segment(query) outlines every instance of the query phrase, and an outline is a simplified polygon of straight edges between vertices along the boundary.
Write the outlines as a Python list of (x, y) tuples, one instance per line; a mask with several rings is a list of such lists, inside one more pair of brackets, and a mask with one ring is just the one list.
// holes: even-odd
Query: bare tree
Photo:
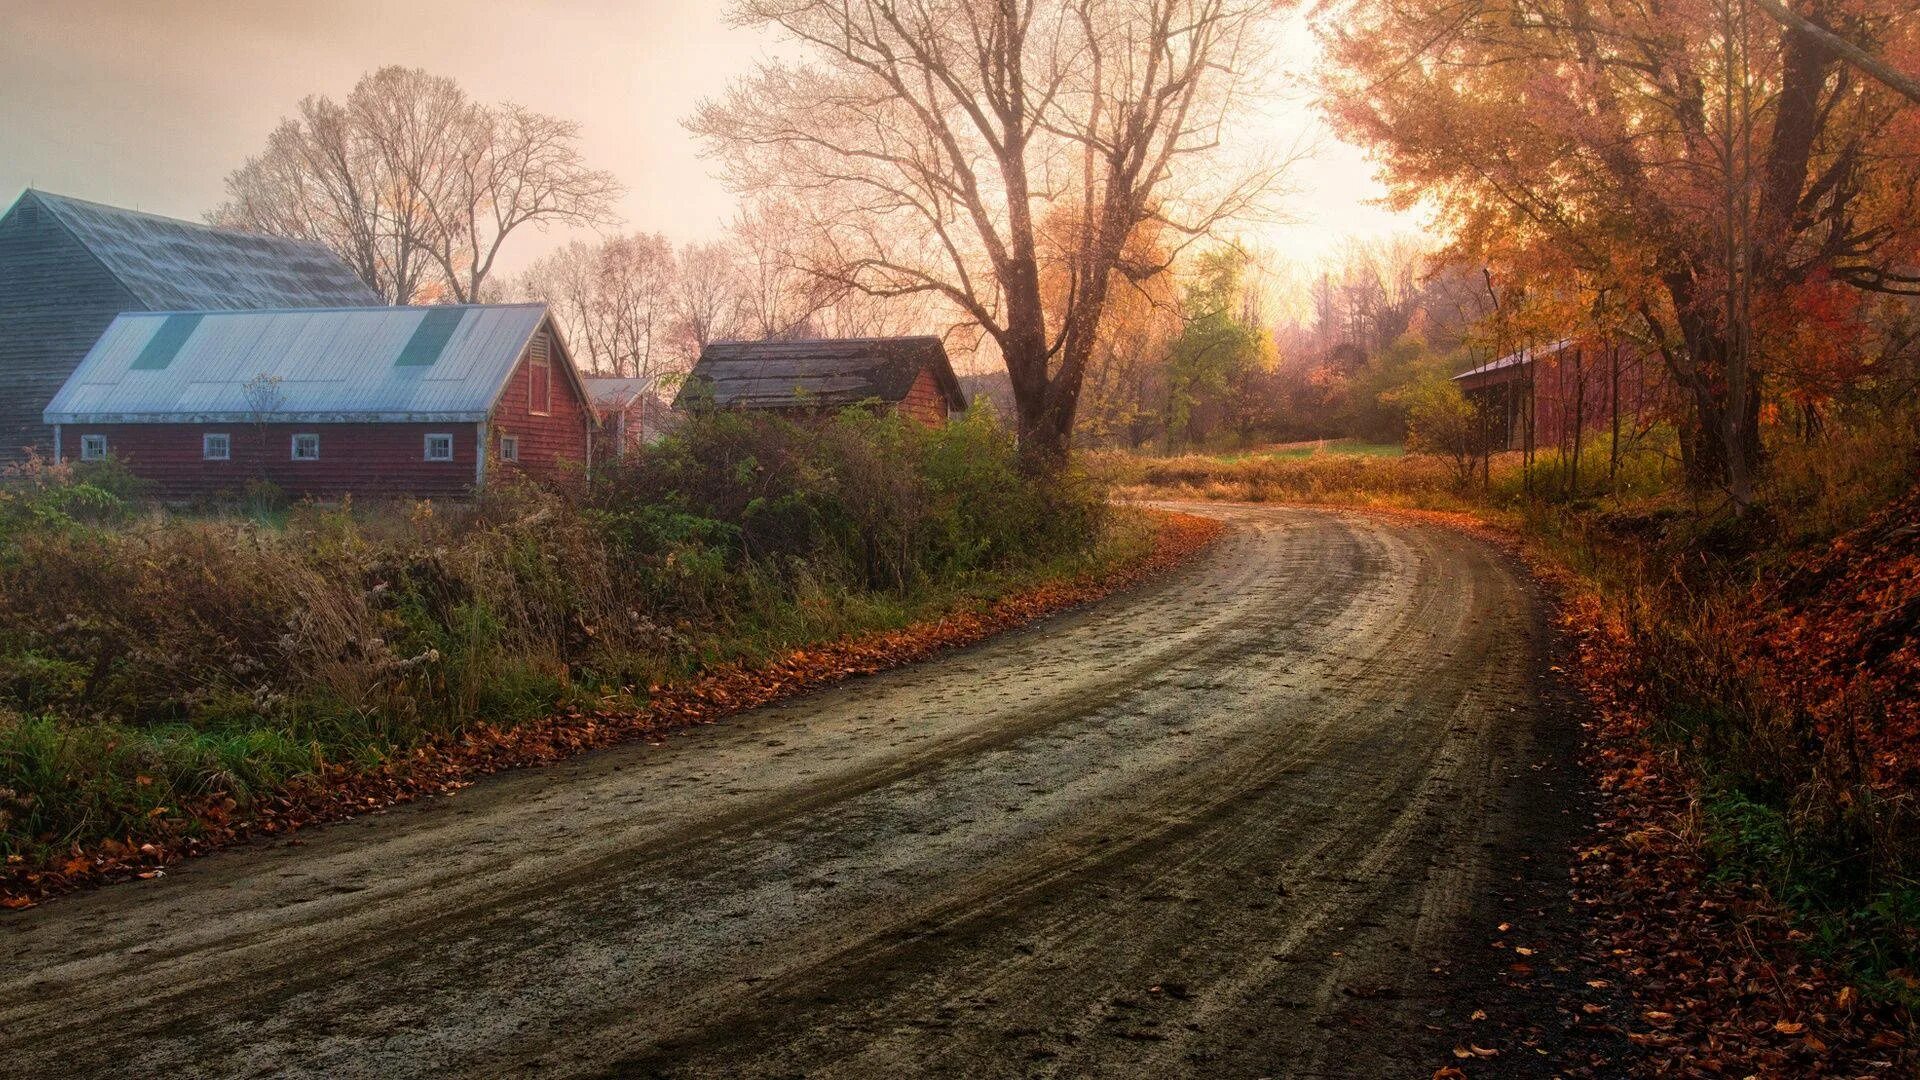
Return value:
[[(934, 295), (955, 307), (993, 339), (1010, 373), (1022, 441), (1035, 461), (1054, 461), (1066, 452), (1088, 361), (1115, 277), (1149, 277), (1162, 267), (1124, 265), (1126, 240), (1144, 220), (1162, 221), (1172, 233), (1192, 239), (1255, 207), (1280, 172), (1270, 162), (1229, 169), (1221, 158), (1225, 132), (1261, 53), (1258, 29), (1271, 3), (1245, 0), (737, 0), (739, 21), (780, 29), (807, 49), (803, 66), (770, 63), (700, 109), (688, 126), (724, 158), (735, 185), (751, 193), (778, 193), (807, 205), (822, 244), (813, 274), (877, 296)], [(1070, 209), (1074, 223), (1063, 246), (1044, 245), (1035, 223), (1057, 206)], [(1050, 312), (1041, 282), (1044, 259), (1065, 264), (1068, 301)]]
[(738, 276), (729, 245), (720, 242), (687, 245), (680, 251), (677, 284), (678, 330), (696, 355), (713, 341), (731, 336), (738, 305)]
[(847, 291), (850, 286), (813, 268), (823, 264), (806, 250), (818, 234), (799, 205), (787, 200), (755, 200), (741, 211), (729, 231), (736, 276), (738, 330), (742, 335), (767, 340), (816, 334), (813, 317)]
[(324, 97), (310, 97), (271, 136), (266, 149), (227, 177), (228, 200), (208, 216), (217, 223), (317, 241), (328, 245), (374, 289), (396, 304), (441, 299), (470, 302), (480, 296), (507, 237), (525, 224), (604, 224), (620, 188), (610, 174), (587, 168), (578, 150), (578, 124), (508, 104), (492, 107), (472, 102), (453, 80), (416, 69), (387, 66), (361, 78), (342, 105)]
[(402, 196), (406, 186), (394, 173), (387, 159), (348, 108), (323, 97), (308, 97), (299, 104), (296, 118), (285, 119), (269, 136), (267, 148), (226, 177), (227, 200), (207, 216), (212, 223), (322, 243), (338, 255), (374, 291), (392, 303), (410, 303), (418, 298), (432, 263), (419, 204)]
[(577, 355), (595, 372), (620, 376), (648, 376), (683, 367), (684, 350), (679, 348), (674, 332), (678, 309), (678, 286), (673, 245), (659, 234), (635, 234), (613, 237), (597, 243), (575, 240), (535, 262), (512, 290), (517, 295), (549, 302)]
[(457, 302), (467, 302), (478, 295), (509, 235), (524, 225), (601, 225), (613, 221), (611, 207), (622, 188), (610, 173), (587, 168), (578, 148), (578, 123), (531, 111), (511, 103), (477, 111), (446, 167), (446, 196), (436, 196), (438, 175), (431, 174), (420, 184), (432, 223), (433, 253)]

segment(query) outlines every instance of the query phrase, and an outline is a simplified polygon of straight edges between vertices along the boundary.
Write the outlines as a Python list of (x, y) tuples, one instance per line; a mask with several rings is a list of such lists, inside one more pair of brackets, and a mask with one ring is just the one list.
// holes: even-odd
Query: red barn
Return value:
[(1581, 434), (1618, 429), (1624, 438), (1644, 431), (1654, 421), (1665, 418), (1671, 391), (1664, 369), (1633, 346), (1571, 338), (1506, 356), (1453, 377), (1466, 398), (1478, 405), (1490, 423), (1489, 437), (1494, 449), (1518, 450), (1528, 446), (1529, 428), (1534, 449), (1569, 449)]
[(116, 458), (170, 501), (235, 491), (262, 479), (295, 496), (383, 495), (450, 498), (468, 496), (496, 470), (517, 470), (550, 482), (583, 473), (590, 463), (593, 416), (579, 375), (543, 304), (121, 314), (106, 331), (45, 410), (59, 460)]

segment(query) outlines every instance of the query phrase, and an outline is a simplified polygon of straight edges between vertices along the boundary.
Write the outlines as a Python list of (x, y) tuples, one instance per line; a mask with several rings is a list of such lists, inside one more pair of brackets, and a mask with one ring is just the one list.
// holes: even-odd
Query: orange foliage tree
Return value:
[[(1428, 200), (1458, 237), (1453, 255), (1504, 272), (1573, 305), (1628, 312), (1663, 357), (1690, 405), (1682, 442), (1692, 483), (1725, 488), (1742, 506), (1751, 499), (1760, 458), (1762, 406), (1773, 380), (1811, 396), (1856, 355), (1843, 344), (1859, 324), (1842, 318), (1834, 289), (1920, 293), (1914, 266), (1920, 160), (1911, 102), (1851, 67), (1818, 39), (1786, 29), (1740, 0), (1349, 0), (1329, 37), (1328, 99), (1341, 130), (1378, 151), (1396, 198), (1407, 207)], [(1906, 0), (1796, 0), (1796, 11), (1892, 58), (1910, 56), (1920, 27)], [(1805, 350), (1809, 322), (1831, 327), (1824, 356)]]

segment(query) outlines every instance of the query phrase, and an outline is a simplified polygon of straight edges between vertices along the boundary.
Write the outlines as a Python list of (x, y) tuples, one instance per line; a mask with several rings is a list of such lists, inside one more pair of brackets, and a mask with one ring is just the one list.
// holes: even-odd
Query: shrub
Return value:
[(674, 436), (597, 475), (590, 490), (553, 491), (520, 480), (490, 486), (472, 506), (402, 503), (286, 504), (275, 492), (253, 488), (241, 501), (180, 515), (145, 506), (123, 470), (28, 463), (0, 481), (0, 854), (44, 853), (74, 840), (155, 835), (184, 825), (154, 811), (195, 795), (246, 801), (324, 766), (404, 761), (409, 748), (455, 735), (478, 720), (505, 725), (546, 714), (572, 694), (621, 694), (712, 663), (749, 659), (807, 640), (902, 622), (931, 603), (1087, 554), (1104, 519), (1102, 492), (1077, 477), (1034, 479), (1021, 474), (1012, 438), (985, 414), (939, 429), (857, 409), (801, 420), (713, 413), (688, 420)]

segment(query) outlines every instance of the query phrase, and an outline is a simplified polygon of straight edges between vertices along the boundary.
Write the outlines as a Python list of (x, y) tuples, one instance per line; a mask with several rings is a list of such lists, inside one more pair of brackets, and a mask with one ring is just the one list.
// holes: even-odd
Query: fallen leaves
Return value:
[(1185, 514), (1149, 510), (1160, 523), (1149, 553), (1106, 574), (1044, 583), (976, 609), (964, 609), (900, 630), (805, 646), (763, 666), (715, 668), (684, 684), (652, 688), (643, 709), (573, 709), (509, 729), (482, 724), (371, 770), (331, 765), (316, 778), (261, 797), (242, 811), (227, 797), (154, 809), (153, 817), (167, 819), (174, 836), (162, 844), (106, 840), (88, 851), (75, 847), (56, 860), (32, 866), (14, 855), (0, 869), (0, 909), (26, 909), (51, 896), (111, 880), (161, 877), (167, 865), (251, 838), (277, 836), (319, 823), (340, 820), (468, 786), (474, 778), (507, 769), (549, 763), (592, 748), (639, 739), (656, 743), (669, 731), (698, 725), (854, 677), (913, 663), (1106, 596), (1173, 568), (1217, 539), (1225, 527), (1218, 520)]
[[(1831, 969), (1810, 959), (1803, 949), (1806, 938), (1770, 898), (1739, 883), (1711, 879), (1697, 842), (1696, 807), (1688, 773), (1678, 759), (1648, 736), (1652, 724), (1635, 693), (1635, 658), (1624, 632), (1597, 600), (1561, 579), (1568, 606), (1561, 619), (1581, 658), (1575, 676), (1597, 715), (1587, 734), (1586, 754), (1599, 794), (1597, 833), (1574, 863), (1575, 902), (1592, 929), (1585, 958), (1619, 972), (1618, 979), (1587, 982), (1597, 992), (1615, 984), (1635, 1002), (1632, 1022), (1620, 1024), (1631, 1041), (1650, 1049), (1639, 1070), (1655, 1076), (1906, 1076), (1920, 1069), (1920, 1059), (1906, 1034), (1910, 1020), (1885, 1008), (1870, 1008)], [(1609, 1010), (1586, 1001), (1578, 1006), (1586, 1016), (1601, 1017)]]

